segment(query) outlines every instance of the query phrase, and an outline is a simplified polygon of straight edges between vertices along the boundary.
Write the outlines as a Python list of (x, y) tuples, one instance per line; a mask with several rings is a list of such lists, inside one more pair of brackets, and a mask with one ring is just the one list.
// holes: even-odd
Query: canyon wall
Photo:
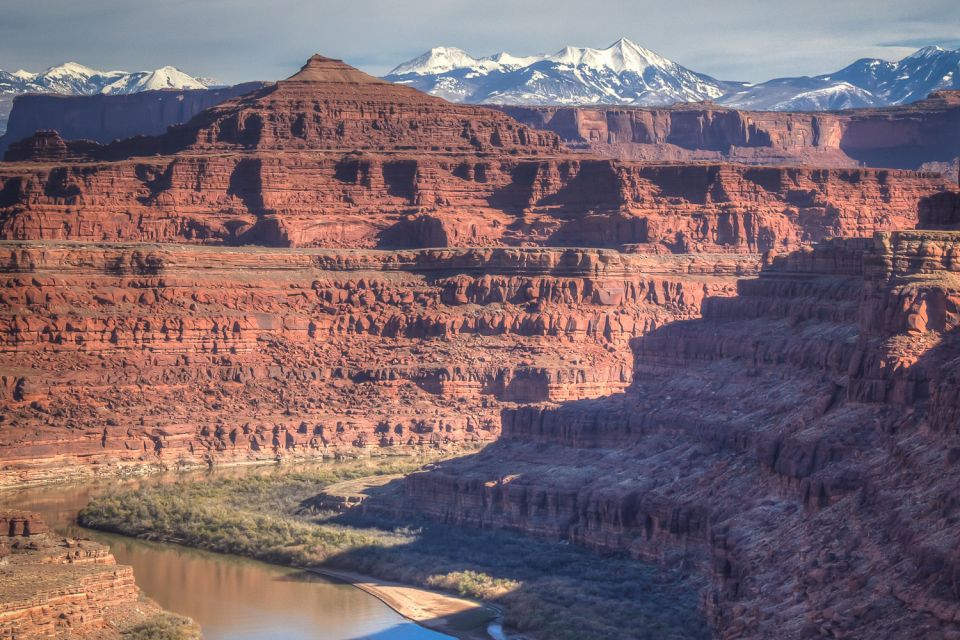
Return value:
[[(919, 169), (930, 166), (947, 168), (960, 157), (960, 92), (946, 90), (910, 105), (831, 112), (756, 112), (736, 110), (707, 103), (655, 108), (617, 107), (532, 107), (491, 105), (531, 128), (556, 133), (571, 150), (584, 150), (621, 160), (735, 162), (748, 164), (832, 167), (864, 167)], [(186, 122), (206, 108), (265, 87), (267, 83), (250, 82), (232, 87), (202, 91), (153, 91), (129, 95), (70, 96), (28, 95), (15, 99), (7, 135), (0, 139), (0, 156), (11, 145), (41, 130), (56, 130), (64, 140), (91, 140), (105, 144), (120, 138), (160, 135), (171, 125)]]
[[(687, 567), (710, 576), (704, 607), (719, 638), (954, 637), (960, 615), (955, 563), (960, 359), (957, 342), (960, 197), (953, 176), (891, 169), (754, 166), (724, 162), (645, 163), (565, 150), (558, 136), (488, 108), (452, 104), (368, 76), (337, 61), (315, 56), (292, 78), (216, 105), (164, 134), (104, 143), (67, 141), (48, 131), (12, 145), (0, 170), (0, 484), (11, 485), (163, 467), (388, 453), (408, 447), (486, 448), (393, 484), (394, 501), (362, 506), (486, 527), (502, 527)], [(642, 122), (634, 110), (616, 126), (657, 136), (639, 144), (724, 146), (742, 133), (759, 146), (778, 126), (842, 149), (847, 123), (753, 122), (720, 112), (707, 118), (690, 108)], [(920, 139), (904, 134), (896, 149)]]
[(525, 249), (442, 249), (399, 252), (206, 248), (170, 245), (100, 245), (0, 242), (0, 411), (3, 417), (0, 484), (35, 482), (50, 477), (116, 472), (117, 467), (192, 465), (283, 458), (333, 456), (359, 451), (387, 451), (396, 446), (447, 445), (492, 441), (499, 433), (499, 408), (524, 402), (595, 397), (624, 389), (631, 380), (629, 339), (677, 319), (697, 317), (703, 298), (734, 294), (734, 279), (757, 270), (757, 255), (642, 256), (599, 250)]
[(5, 134), (0, 139), (0, 156), (14, 143), (31, 136), (38, 130), (55, 130), (63, 138), (69, 140), (89, 140), (104, 143), (140, 135), (155, 135), (164, 133), (170, 126), (186, 122), (202, 111), (221, 102), (251, 92), (266, 85), (261, 82), (249, 82), (225, 88), (188, 90), (160, 90), (118, 95), (71, 96), (54, 94), (25, 94), (14, 98)]
[(960, 631), (954, 550), (960, 539), (954, 494), (960, 485), (957, 382), (960, 371), (960, 285), (957, 280), (960, 232), (909, 231), (879, 234), (874, 240), (836, 240), (769, 260), (759, 277), (739, 281), (737, 296), (705, 299), (702, 319), (672, 323), (635, 339), (633, 382), (623, 393), (579, 401), (503, 409), (501, 441), (480, 453), (407, 478), (404, 486), (406, 509), (450, 522), (511, 529), (699, 569), (712, 579), (704, 602), (717, 638), (859, 638), (950, 637)]
[(622, 159), (654, 161), (726, 161), (756, 164), (810, 165), (824, 167), (855, 167), (859, 166), (918, 169), (927, 162), (952, 163), (960, 156), (960, 91), (940, 91), (923, 100), (904, 106), (831, 112), (756, 112), (733, 110), (708, 103), (658, 108), (603, 107), (500, 107), (505, 112), (528, 126), (554, 132), (571, 147)]

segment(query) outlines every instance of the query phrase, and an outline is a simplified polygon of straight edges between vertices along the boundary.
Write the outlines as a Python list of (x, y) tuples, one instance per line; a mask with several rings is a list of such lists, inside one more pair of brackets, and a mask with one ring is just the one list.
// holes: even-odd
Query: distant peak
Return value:
[(319, 54), (313, 54), (302, 67), (299, 72), (287, 78), (285, 82), (316, 82), (354, 84), (387, 84), (386, 82), (365, 73), (345, 63), (341, 60), (326, 57)]
[(464, 50), (455, 47), (443, 46), (436, 46), (421, 55), (398, 66), (391, 71), (390, 75), (411, 74), (425, 74), (442, 73), (455, 69), (473, 66), (479, 61)]
[(464, 50), (456, 47), (444, 46), (438, 46), (430, 49), (428, 53), (435, 54), (459, 54), (468, 55)]
[(939, 46), (935, 45), (930, 45), (919, 49), (908, 57), (908, 59), (924, 58), (943, 53), (945, 50)]
[(644, 49), (644, 48), (632, 41), (625, 37), (622, 37), (609, 46), (608, 49), (620, 48), (633, 49)]
[(49, 67), (46, 71), (47, 73), (57, 71), (66, 71), (76, 73), (90, 73), (88, 74), (98, 73), (98, 71), (74, 61), (68, 61), (61, 64)]
[(578, 66), (582, 65), (593, 68), (606, 68), (618, 73), (625, 71), (641, 72), (649, 67), (655, 67), (663, 69), (675, 67), (675, 63), (625, 38), (621, 38), (605, 49), (581, 48), (568, 46), (547, 59), (551, 61)]

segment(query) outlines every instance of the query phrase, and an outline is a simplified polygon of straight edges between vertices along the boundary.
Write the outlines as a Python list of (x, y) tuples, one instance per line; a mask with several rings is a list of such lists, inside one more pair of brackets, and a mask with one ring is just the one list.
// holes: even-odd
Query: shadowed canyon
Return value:
[(690, 573), (705, 624), (714, 638), (960, 638), (960, 328), (960, 96), (947, 90), (910, 106), (811, 114), (740, 112), (707, 104), (658, 109), (501, 107), (455, 104), (368, 75), (318, 54), (291, 78), (234, 95), (161, 132), (96, 143), (44, 129), (9, 145), (0, 173), (0, 484), (8, 487), (184, 468), (393, 454), (431, 449), (459, 455), (381, 484), (353, 510), (366, 517), (496, 530), (562, 542)]

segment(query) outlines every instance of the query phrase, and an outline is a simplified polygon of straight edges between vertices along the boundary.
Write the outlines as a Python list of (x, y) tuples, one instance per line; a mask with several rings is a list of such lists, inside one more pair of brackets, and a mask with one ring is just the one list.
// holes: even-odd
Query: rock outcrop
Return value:
[(736, 110), (707, 103), (658, 108), (602, 107), (540, 107), (506, 106), (502, 110), (528, 126), (554, 132), (569, 146), (621, 159), (656, 161), (727, 161), (751, 164), (777, 164), (828, 167), (879, 167), (917, 169), (928, 163), (949, 163), (960, 157), (960, 91), (940, 91), (921, 101), (902, 106), (829, 112), (756, 112)]
[(23, 240), (125, 241), (381, 248), (448, 246), (584, 246), (622, 248), (626, 245), (655, 245), (672, 252), (792, 250), (805, 243), (839, 235), (869, 236), (875, 231), (916, 227), (920, 207), (955, 188), (941, 175), (888, 170), (751, 167), (743, 165), (647, 165), (588, 158), (528, 160), (501, 158), (365, 154), (349, 155), (291, 152), (226, 155), (187, 154), (165, 158), (57, 165), (56, 160), (69, 160), (77, 150), (48, 133), (15, 145), (7, 155), (29, 150), (40, 162), (0, 165), (0, 238)]
[[(533, 129), (555, 132), (569, 149), (584, 150), (622, 160), (705, 162), (727, 161), (748, 164), (851, 168), (864, 167), (914, 169), (951, 166), (960, 156), (960, 91), (945, 90), (910, 105), (828, 112), (760, 112), (739, 110), (706, 103), (650, 108), (604, 106), (586, 107), (493, 106)], [(83, 96), (27, 95), (16, 98), (7, 135), (0, 139), (0, 158), (9, 146), (41, 130), (56, 131), (66, 141), (89, 140), (104, 144), (123, 138), (160, 135), (171, 125), (184, 123), (208, 107), (266, 87), (267, 83), (250, 82), (222, 89), (142, 92), (137, 94)], [(366, 76), (363, 83), (384, 86), (381, 81)], [(320, 78), (316, 71), (304, 78)], [(306, 131), (298, 132), (298, 145)], [(396, 93), (385, 98), (395, 102)], [(361, 146), (369, 139), (365, 134)]]
[(37, 513), (0, 510), (0, 637), (13, 639), (44, 638), (101, 638), (105, 640), (120, 639), (125, 632), (163, 612), (156, 604), (143, 598), (135, 583), (132, 567), (119, 565), (106, 546), (91, 541), (63, 538), (49, 532)]

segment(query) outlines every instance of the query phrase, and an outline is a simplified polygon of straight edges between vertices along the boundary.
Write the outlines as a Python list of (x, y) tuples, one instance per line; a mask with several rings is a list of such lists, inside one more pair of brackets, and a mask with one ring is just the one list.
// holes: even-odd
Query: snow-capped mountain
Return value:
[(206, 85), (176, 68), (171, 66), (165, 66), (156, 70), (135, 72), (126, 75), (104, 87), (100, 92), (106, 94), (127, 94), (150, 90), (171, 89), (205, 89)]
[(605, 49), (566, 47), (551, 55), (515, 56), (505, 52), (477, 59), (462, 50), (450, 47), (437, 47), (393, 69), (385, 78), (452, 100), (509, 104), (615, 104), (658, 105), (718, 98), (741, 84), (726, 83), (688, 69), (626, 39), (622, 39)]
[(943, 89), (960, 89), (960, 50), (946, 50), (936, 46), (929, 46), (921, 49), (897, 62), (892, 62), (875, 59), (866, 59), (860, 60), (838, 72), (822, 78), (849, 82), (868, 91), (888, 104), (901, 104), (913, 102), (924, 98), (933, 91)]
[(812, 77), (782, 78), (744, 87), (721, 98), (720, 103), (739, 108), (763, 110), (825, 110), (905, 104), (925, 98), (933, 91), (945, 89), (960, 89), (960, 50), (947, 50), (930, 45), (896, 62), (874, 59), (861, 59), (835, 73)]
[(26, 93), (30, 92), (72, 95), (90, 95), (98, 93), (133, 93), (146, 90), (170, 88), (177, 89), (202, 89), (207, 87), (196, 79), (173, 67), (167, 66), (151, 71), (128, 72), (124, 71), (103, 71), (92, 69), (76, 62), (69, 62), (49, 68), (39, 74), (21, 70), (11, 73), (0, 70), (0, 92), (9, 93)]
[(20, 70), (13, 72), (0, 71), (0, 135), (4, 130), (14, 96), (25, 93), (51, 93), (69, 95), (126, 94), (155, 89), (206, 89), (204, 83), (169, 65), (152, 71), (127, 72), (123, 71), (103, 71), (90, 68), (75, 62), (68, 62), (37, 73)]
[(938, 89), (960, 89), (960, 51), (928, 46), (897, 62), (864, 58), (835, 73), (818, 76), (780, 78), (757, 84), (723, 81), (693, 71), (623, 38), (606, 49), (567, 47), (552, 55), (516, 56), (506, 53), (477, 58), (458, 48), (438, 47), (393, 69), (386, 78), (454, 101), (511, 104), (601, 104), (656, 105), (709, 100), (732, 107), (756, 110), (830, 110), (903, 104), (921, 99)]
[(874, 107), (888, 104), (868, 91), (846, 81), (840, 80), (826, 80), (822, 78), (800, 77), (775, 79), (756, 85), (748, 85), (727, 94), (717, 101), (721, 104), (747, 110), (770, 111), (811, 111)]

